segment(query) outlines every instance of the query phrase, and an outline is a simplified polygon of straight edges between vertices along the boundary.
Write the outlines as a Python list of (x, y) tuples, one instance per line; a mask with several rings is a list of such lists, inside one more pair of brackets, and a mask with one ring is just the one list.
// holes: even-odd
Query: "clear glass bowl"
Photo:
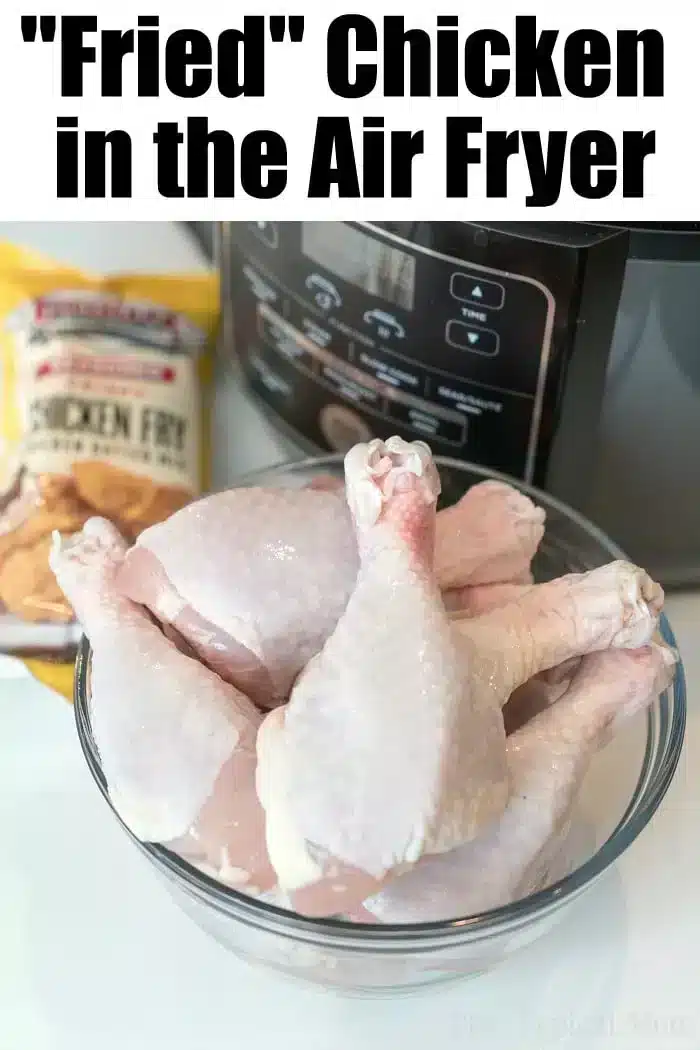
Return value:
[[(351, 995), (372, 996), (407, 995), (425, 986), (482, 973), (546, 933), (638, 836), (658, 808), (673, 778), (682, 749), (686, 712), (684, 673), (680, 665), (673, 685), (644, 717), (628, 727), (594, 760), (578, 797), (573, 836), (558, 880), (525, 899), (486, 913), (458, 918), (451, 921), (407, 926), (369, 926), (333, 920), (311, 920), (226, 888), (163, 847), (139, 842), (120, 820), (122, 827), (162, 880), (179, 906), (204, 930), (239, 957), (305, 981)], [(492, 472), (453, 460), (437, 459), (443, 484), (443, 505), (454, 503), (472, 484), (495, 476), (526, 491), (547, 513), (546, 533), (533, 568), (540, 582), (570, 572), (585, 571), (625, 555), (602, 533), (578, 514), (547, 495)], [(103, 796), (112, 808), (91, 729), (89, 705), (90, 645), (83, 639), (76, 664), (75, 713), (79, 737), (88, 766)], [(291, 464), (247, 476), (238, 485), (301, 486), (321, 472), (342, 476), (342, 456), (329, 456)], [(676, 645), (670, 626), (664, 617), (660, 626), (667, 643)]]

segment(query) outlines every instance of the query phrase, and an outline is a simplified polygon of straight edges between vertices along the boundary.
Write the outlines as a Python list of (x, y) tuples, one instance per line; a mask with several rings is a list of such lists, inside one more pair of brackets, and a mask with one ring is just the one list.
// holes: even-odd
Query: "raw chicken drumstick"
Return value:
[(438, 514), (435, 572), (443, 590), (486, 584), (530, 581), (530, 564), (544, 534), (545, 512), (518, 490), (499, 481), (489, 480), (472, 486), (458, 503)]
[(414, 865), (423, 854), (444, 851), (468, 841), (502, 813), (509, 794), (504, 731), (500, 707), (484, 689), (473, 697), (432, 570), (438, 477), (428, 446), (396, 439), (357, 446), (346, 456), (346, 490), (357, 533), (360, 566), (355, 589), (333, 634), (297, 680), (288, 705), (269, 714), (258, 735), (258, 789), (266, 814), (268, 852), (281, 884), (299, 911), (307, 908), (299, 891), (327, 879), (341, 894), (331, 912), (347, 911), (358, 871), (380, 881), (388, 874)]
[[(205, 663), (265, 708), (285, 701), (295, 677), (331, 634), (352, 592), (358, 569), (356, 541), (343, 486), (322, 475), (308, 489), (240, 489), (212, 495), (181, 510), (165, 522), (146, 530), (126, 557), (118, 575), (118, 585), (126, 596), (148, 608), (161, 623), (173, 626)], [(474, 487), (457, 505), (437, 515), (438, 581), (442, 587), (464, 587), (472, 578), (486, 582), (508, 578), (508, 573), (529, 575), (529, 563), (541, 536), (543, 512), (514, 489), (500, 483), (486, 481)]]
[[(507, 736), (559, 698), (568, 687), (571, 678), (579, 666), (581, 658), (575, 657), (559, 666), (540, 672), (513, 691), (503, 707), (504, 722)], [(538, 586), (533, 584), (495, 583), (453, 590), (444, 595), (445, 603), (453, 620), (470, 618), (492, 611), (520, 598)]]
[[(649, 598), (649, 619), (641, 624), (644, 640), (651, 636), (663, 598), (662, 590), (636, 567), (617, 561), (592, 573), (562, 577), (552, 583), (539, 585), (499, 584), (483, 585), (451, 592), (457, 611), (451, 611), (452, 620), (470, 619), (477, 615), (491, 612), (517, 601), (520, 607), (509, 611), (514, 620), (531, 621), (539, 625), (539, 630), (549, 634), (551, 645), (567, 644), (557, 634), (560, 626), (558, 618), (568, 603), (570, 619), (576, 621), (578, 633), (574, 639), (569, 631), (574, 656), (567, 657), (562, 651), (563, 662), (552, 664), (553, 655), (546, 658), (547, 667), (516, 688), (507, 699), (503, 711), (507, 735), (561, 696), (580, 664), (579, 650), (584, 652), (607, 647), (608, 639), (604, 632), (601, 640), (597, 625), (603, 620), (604, 626), (609, 626), (608, 613), (615, 619), (620, 615), (620, 599), (634, 605), (634, 588), (638, 583)], [(484, 652), (479, 643), (479, 634), (483, 627), (493, 636), (493, 624), (488, 621), (476, 626), (477, 647)], [(626, 646), (630, 640), (624, 633), (610, 643)], [(625, 596), (626, 579), (630, 585), (631, 591)], [(563, 592), (566, 588), (568, 593), (565, 605)], [(632, 635), (632, 645), (638, 644)], [(549, 614), (550, 626), (545, 625)], [(551, 623), (552, 611), (555, 622)], [(498, 615), (499, 625), (503, 622)]]
[(584, 657), (578, 671), (561, 699), (508, 738), (507, 751), (513, 791), (505, 814), (479, 838), (449, 854), (424, 858), (416, 868), (400, 876), (365, 903), (361, 921), (368, 912), (384, 923), (410, 923), (446, 920), (478, 914), (503, 905), (539, 890), (549, 877), (548, 866), (567, 831), (576, 795), (593, 754), (605, 744), (620, 722), (645, 709), (672, 682), (677, 655), (664, 645), (655, 643), (634, 651), (611, 650)]
[(469, 667), (472, 695), (484, 692), (502, 707), (514, 691), (533, 677), (583, 655), (610, 648), (632, 649), (648, 644), (656, 631), (664, 597), (662, 589), (640, 568), (622, 561), (616, 561), (583, 574), (573, 574), (530, 588), (519, 598), (473, 619), (453, 620), (453, 630)]
[(197, 661), (179, 651), (142, 610), (116, 591), (114, 579), (125, 553), (125, 543), (110, 523), (93, 517), (70, 541), (56, 537), (50, 563), (92, 645), (91, 686), (91, 712), (93, 733), (114, 807), (138, 839), (172, 844), (185, 836), (188, 852), (202, 855), (225, 879), (264, 890), (274, 883), (264, 844), (264, 819), (255, 790), (255, 741), (261, 715), (247, 698)]
[(489, 612), (520, 598), (534, 586), (533, 582), (521, 583), (509, 582), (471, 585), (447, 590), (443, 594), (445, 605), (453, 619), (466, 619)]
[(530, 679), (513, 691), (503, 707), (503, 717), (507, 736), (509, 736), (536, 715), (558, 700), (567, 690), (584, 657), (575, 657), (557, 666), (541, 672)]

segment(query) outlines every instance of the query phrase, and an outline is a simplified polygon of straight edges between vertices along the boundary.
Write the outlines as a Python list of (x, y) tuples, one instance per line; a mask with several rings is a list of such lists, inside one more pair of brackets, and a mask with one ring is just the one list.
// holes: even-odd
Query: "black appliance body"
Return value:
[(220, 224), (215, 232), (228, 348), (237, 356), (252, 393), (303, 449), (344, 451), (357, 441), (396, 434), (426, 440), (435, 453), (475, 462), (541, 487), (590, 516), (630, 554), (668, 585), (700, 583), (700, 234), (692, 223), (675, 230), (572, 223), (418, 223), (263, 222)]

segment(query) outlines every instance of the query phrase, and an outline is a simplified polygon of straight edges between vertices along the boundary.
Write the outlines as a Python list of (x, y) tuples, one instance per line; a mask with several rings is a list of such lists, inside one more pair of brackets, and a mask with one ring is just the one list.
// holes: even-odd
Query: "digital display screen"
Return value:
[(406, 310), (412, 310), (414, 305), (415, 279), (415, 258), (411, 255), (340, 222), (310, 222), (302, 224), (302, 252), (313, 262), (368, 293), (383, 299)]

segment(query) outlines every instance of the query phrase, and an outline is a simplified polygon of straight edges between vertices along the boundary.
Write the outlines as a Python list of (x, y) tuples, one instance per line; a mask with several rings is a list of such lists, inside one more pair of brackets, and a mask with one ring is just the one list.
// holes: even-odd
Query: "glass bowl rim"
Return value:
[[(619, 859), (649, 823), (662, 802), (675, 775), (683, 747), (686, 722), (686, 687), (683, 663), (679, 657), (672, 689), (673, 700), (664, 759), (653, 781), (644, 785), (651, 755), (653, 707), (647, 715), (647, 737), (644, 761), (627, 809), (605, 842), (581, 865), (552, 884), (514, 902), (473, 915), (434, 922), (407, 924), (379, 924), (351, 923), (335, 918), (310, 918), (240, 892), (217, 881), (162, 845), (140, 841), (119, 816), (112, 804), (92, 736), (88, 700), (88, 682), (91, 652), (90, 642), (84, 635), (79, 643), (74, 680), (74, 715), (81, 748), (92, 776), (111, 811), (131, 840), (156, 866), (198, 895), (206, 903), (241, 921), (275, 927), (275, 932), (293, 939), (307, 940), (314, 935), (326, 941), (338, 937), (361, 942), (362, 948), (381, 947), (416, 938), (432, 938), (471, 931), (480, 933), (521, 920), (526, 921), (576, 895)], [(513, 485), (539, 503), (559, 512), (581, 528), (615, 559), (629, 560), (623, 551), (606, 534), (577, 511), (547, 493), (506, 474), (449, 457), (435, 456), (436, 465)], [(282, 462), (252, 471), (236, 479), (231, 487), (248, 487), (267, 478), (342, 464), (343, 455), (333, 454)], [(677, 650), (677, 643), (667, 616), (661, 613), (659, 630), (666, 643)], [(668, 707), (667, 690), (654, 706)], [(641, 801), (645, 803), (633, 812), (633, 807)]]

